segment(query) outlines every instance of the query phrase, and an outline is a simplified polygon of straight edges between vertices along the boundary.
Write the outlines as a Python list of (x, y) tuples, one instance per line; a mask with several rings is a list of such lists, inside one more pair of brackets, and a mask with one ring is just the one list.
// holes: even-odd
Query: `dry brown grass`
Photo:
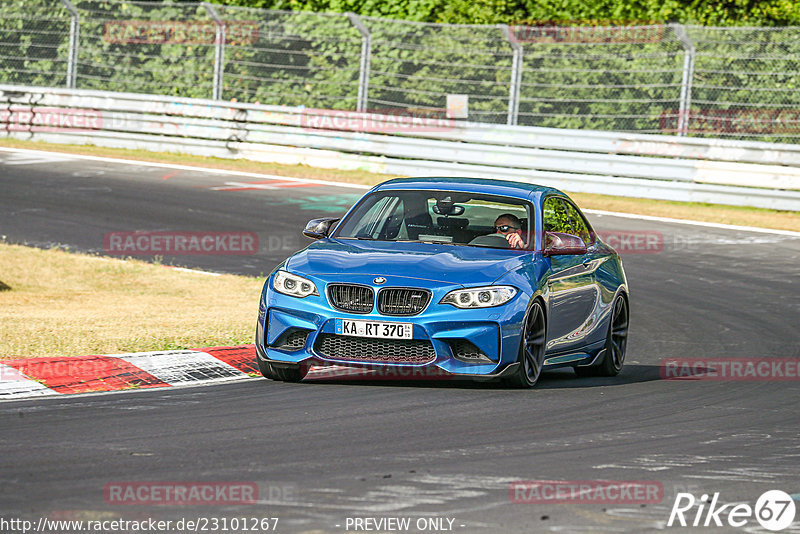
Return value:
[[(76, 146), (5, 139), (0, 139), (0, 146), (35, 149), (146, 161), (172, 163), (205, 167), (314, 179), (319, 179), (371, 185), (387, 180), (389, 176), (363, 171), (345, 171), (315, 168), (302, 165), (287, 165), (186, 155), (159, 153), (137, 150), (114, 149), (90, 146)], [(581, 207), (602, 210), (739, 225), (788, 230), (800, 231), (800, 213), (696, 203), (676, 202), (608, 196), (595, 194), (571, 193)]]
[(199, 273), (181, 271), (136, 260), (125, 261), (118, 259), (0, 244), (0, 281), (11, 289), (0, 290), (0, 359), (42, 356), (67, 356), (191, 348), (222, 345), (233, 345), (253, 342), (262, 279), (230, 275), (211, 276)]
[(708, 204), (664, 201), (658, 200), (618, 197), (581, 193), (570, 194), (582, 208), (587, 208), (617, 212), (719, 223), (726, 224), (796, 231), (800, 231), (800, 213), (764, 209)]

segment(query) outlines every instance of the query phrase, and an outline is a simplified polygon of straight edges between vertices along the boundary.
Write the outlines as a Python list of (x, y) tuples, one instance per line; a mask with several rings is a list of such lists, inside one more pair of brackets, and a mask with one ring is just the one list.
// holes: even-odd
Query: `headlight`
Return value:
[(303, 298), (312, 295), (319, 295), (319, 294), (313, 282), (305, 278), (283, 271), (278, 271), (273, 280), (272, 286), (275, 291), (294, 297)]
[(513, 298), (517, 292), (516, 288), (509, 286), (490, 286), (486, 287), (482, 287), (451, 291), (439, 302), (442, 304), (450, 304), (459, 308), (481, 308), (498, 306), (504, 304)]

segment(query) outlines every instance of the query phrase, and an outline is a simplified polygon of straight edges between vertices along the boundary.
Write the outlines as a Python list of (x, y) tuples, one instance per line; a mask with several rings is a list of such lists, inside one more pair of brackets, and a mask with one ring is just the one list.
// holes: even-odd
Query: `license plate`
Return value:
[(413, 339), (412, 328), (412, 323), (382, 322), (358, 320), (337, 319), (335, 321), (335, 330), (337, 335), (346, 335), (362, 337), (382, 338), (401, 339)]

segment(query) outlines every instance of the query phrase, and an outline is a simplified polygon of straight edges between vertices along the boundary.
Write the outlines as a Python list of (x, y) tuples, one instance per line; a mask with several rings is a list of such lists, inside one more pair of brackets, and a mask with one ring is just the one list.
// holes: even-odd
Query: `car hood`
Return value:
[(531, 253), (509, 250), (412, 242), (395, 242), (323, 239), (290, 257), (285, 267), (295, 273), (313, 275), (329, 274), (340, 275), (345, 274), (379, 276), (394, 276), (467, 285), (491, 283), (507, 272), (518, 268), (531, 257)]

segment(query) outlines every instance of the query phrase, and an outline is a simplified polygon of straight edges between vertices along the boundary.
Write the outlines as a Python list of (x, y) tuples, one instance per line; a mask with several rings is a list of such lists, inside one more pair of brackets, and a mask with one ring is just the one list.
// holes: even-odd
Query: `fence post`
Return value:
[(224, 22), (220, 17), (215, 7), (207, 2), (202, 2), (203, 7), (206, 9), (216, 25), (215, 48), (214, 70), (213, 74), (212, 99), (217, 100), (222, 100), (222, 94), (224, 71), (224, 63), (226, 36), (226, 27)]
[(362, 44), (357, 102), (357, 112), (367, 112), (368, 100), (369, 76), (371, 55), (371, 35), (368, 29), (363, 23), (359, 16), (349, 11), (346, 15), (351, 23), (360, 33), (362, 37)]
[(694, 67), (695, 51), (695, 46), (686, 31), (684, 26), (673, 22), (671, 26), (677, 38), (683, 46), (685, 51), (682, 78), (678, 122), (677, 128), (679, 137), (687, 135), (692, 95), (692, 84)]
[(79, 41), (79, 22), (80, 18), (79, 13), (73, 4), (68, 0), (61, 0), (62, 3), (70, 13), (71, 17), (70, 24), (69, 47), (68, 51), (66, 85), (68, 89), (73, 89), (76, 87), (77, 69), (77, 61)]
[(522, 63), (523, 49), (520, 43), (512, 35), (508, 25), (502, 24), (497, 25), (513, 50), (511, 79), (510, 86), (507, 125), (517, 125), (518, 119), (521, 78), (523, 65)]

